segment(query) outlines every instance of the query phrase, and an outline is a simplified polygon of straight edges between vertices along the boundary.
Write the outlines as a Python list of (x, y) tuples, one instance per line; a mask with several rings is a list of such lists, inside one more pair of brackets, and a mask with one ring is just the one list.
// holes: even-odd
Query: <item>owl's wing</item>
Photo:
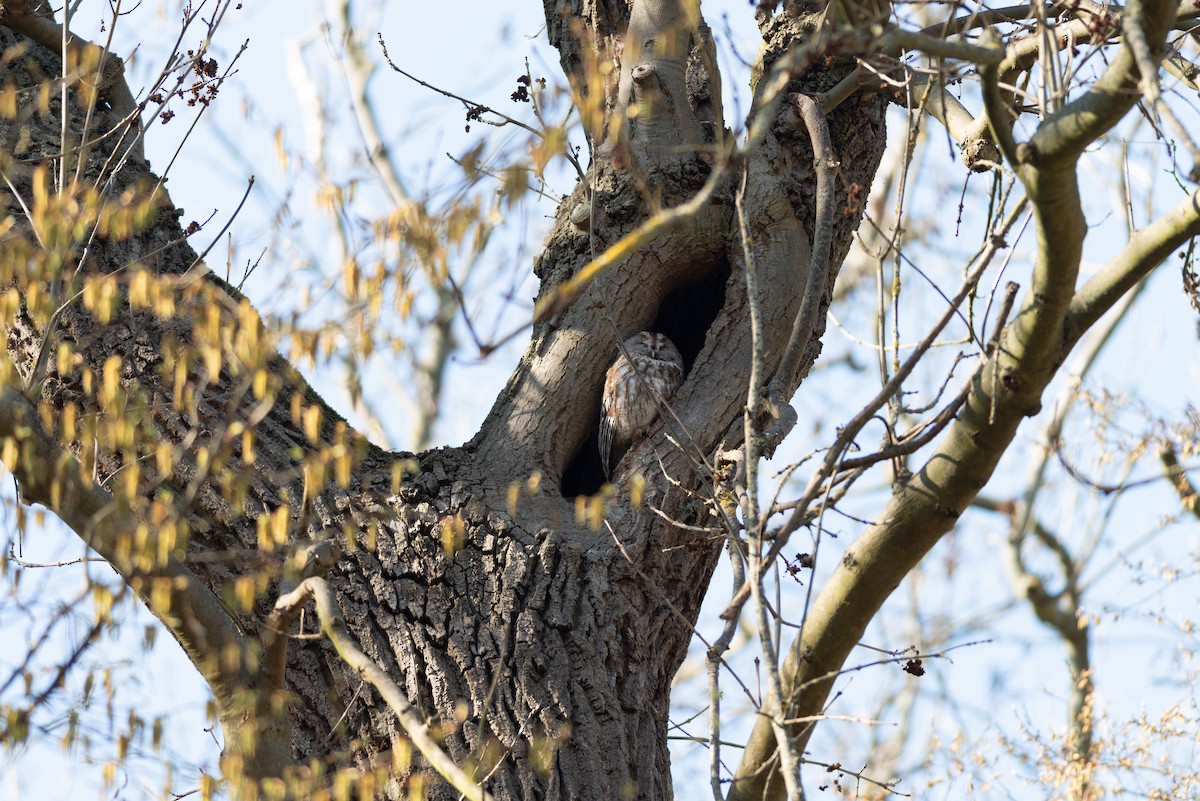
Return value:
[(614, 433), (614, 420), (610, 413), (606, 403), (602, 403), (602, 411), (599, 429), (599, 451), (605, 479), (610, 480), (613, 466), (610, 462), (613, 449)]

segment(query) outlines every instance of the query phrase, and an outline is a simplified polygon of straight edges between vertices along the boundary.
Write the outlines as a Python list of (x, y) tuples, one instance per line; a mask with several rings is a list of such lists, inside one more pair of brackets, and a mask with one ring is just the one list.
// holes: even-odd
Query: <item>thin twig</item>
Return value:
[[(819, 494), (825, 481), (837, 473), (837, 466), (863, 427), (890, 398), (897, 392), (944, 328), (957, 313), (958, 308), (974, 290), (977, 283), (997, 252), (1008, 244), (1004, 238), (1024, 212), (1029, 198), (1025, 196), (1021, 198), (981, 253), (977, 264), (967, 275), (958, 291), (942, 315), (914, 351), (870, 402), (866, 405), (841, 429), (833, 445), (827, 452), (822, 464), (810, 479), (791, 516), (781, 529), (764, 563), (769, 564), (778, 556), (793, 531), (810, 520), (808, 508)], [(749, 589), (743, 588), (721, 614), (722, 618), (736, 617), (749, 596)]]

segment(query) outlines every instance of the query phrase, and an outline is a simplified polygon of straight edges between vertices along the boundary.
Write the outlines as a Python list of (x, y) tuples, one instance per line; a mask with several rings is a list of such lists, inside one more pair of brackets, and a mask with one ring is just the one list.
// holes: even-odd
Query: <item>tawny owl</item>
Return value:
[(663, 401), (669, 400), (682, 382), (684, 373), (683, 359), (674, 344), (664, 334), (641, 332), (627, 339), (624, 344), (629, 360), (621, 353), (607, 372), (602, 397), (602, 414), (599, 433), (599, 449), (605, 477), (611, 478), (625, 452), (640, 438), (659, 413), (659, 405), (650, 387), (654, 388)]

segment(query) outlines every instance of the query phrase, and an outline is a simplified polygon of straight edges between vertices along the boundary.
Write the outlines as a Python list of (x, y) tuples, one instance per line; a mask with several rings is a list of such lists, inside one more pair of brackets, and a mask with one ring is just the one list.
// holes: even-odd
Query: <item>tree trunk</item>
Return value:
[[(334, 540), (342, 552), (328, 575), (354, 637), (441, 735), (444, 749), (499, 799), (659, 799), (672, 797), (666, 730), (671, 686), (725, 538), (714, 511), (714, 455), (739, 444), (751, 352), (745, 254), (733, 205), (742, 171), (727, 168), (720, 105), (701, 55), (705, 29), (672, 29), (687, 45), (678, 53), (656, 45), (681, 16), (673, 3), (623, 3), (546, 3), (550, 35), (570, 80), (582, 85), (585, 47), (614, 47), (632, 30), (640, 42), (604, 101), (609, 111), (640, 103), (650, 111), (631, 126), (614, 117), (588, 177), (563, 205), (535, 268), (550, 299), (592, 259), (663, 208), (684, 204), (720, 170), (711, 198), (696, 214), (659, 232), (595, 277), (570, 304), (535, 325), (530, 345), (478, 434), (466, 445), (416, 455), (384, 452), (357, 435), (274, 350), (268, 333), (241, 294), (203, 269), (161, 188), (148, 219), (124, 234), (112, 221), (39, 240), (19, 201), (40, 196), (33, 187), (85, 160), (81, 174), (100, 196), (51, 190), (51, 200), (128, 208), (131, 220), (157, 180), (113, 135), (87, 148), (63, 148), (58, 90), (38, 109), (35, 86), (62, 71), (56, 51), (3, 27), (0, 46), (29, 48), (22, 57), (3, 61), (4, 80), (26, 89), (14, 120), (0, 120), (14, 190), (4, 198), (18, 228), (5, 245), (4, 281), (22, 300), (4, 319), (10, 360), (6, 432), (31, 429), (12, 468), (28, 501), (45, 502), (115, 566), (177, 637), (213, 688), (225, 733), (227, 777), (313, 777), (344, 767), (386, 772), (385, 796), (399, 798), (422, 771), (406, 768), (407, 737), (375, 691), (322, 640), (297, 640), (286, 647), (286, 721), (272, 720), (268, 617), (287, 580), (288, 560), (305, 541)], [(815, 57), (791, 83), (757, 146), (738, 156), (747, 176), (746, 203), (765, 339), (763, 375), (775, 375), (808, 286), (820, 307), (796, 374), (781, 378), (790, 394), (819, 352), (825, 308), (883, 147), (882, 97), (852, 98), (829, 116), (833, 143), (841, 162), (833, 252), (825, 266), (810, 263), (816, 192), (812, 145), (789, 97), (830, 87), (847, 64)], [(688, 376), (671, 404), (678, 419), (657, 424), (623, 462), (601, 518), (579, 519), (600, 487), (594, 443), (603, 378), (621, 339), (643, 329), (667, 333), (684, 353)], [(765, 21), (762, 72), (811, 37), (817, 14), (792, 7)], [(76, 84), (66, 111), (68, 137), (87, 128), (86, 100)], [(120, 130), (120, 114), (103, 100), (94, 109), (93, 130)], [(104, 512), (81, 513), (86, 492), (109, 498)], [(457, 798), (457, 792), (435, 781), (426, 788), (431, 798)], [(650, 89), (629, 78), (638, 65), (650, 65)], [(632, 499), (635, 472), (646, 478), (640, 505)], [(762, 82), (753, 113), (770, 106)], [(582, 205), (590, 232), (571, 219)]]

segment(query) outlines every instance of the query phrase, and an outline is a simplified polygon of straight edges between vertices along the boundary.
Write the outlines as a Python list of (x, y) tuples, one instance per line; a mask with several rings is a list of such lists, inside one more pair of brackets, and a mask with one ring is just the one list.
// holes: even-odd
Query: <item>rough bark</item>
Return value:
[[(7, 264), (4, 278), (26, 304), (4, 321), (15, 386), (40, 407), (22, 420), (43, 428), (59, 449), (30, 447), (14, 471), (20, 480), (71, 463), (73, 479), (112, 495), (113, 519), (149, 527), (148, 548), (163, 534), (159, 509), (173, 522), (180, 584), (223, 603), (239, 658), (211, 653), (218, 628), (194, 623), (181, 596), (166, 605), (152, 592), (163, 565), (124, 554), (131, 544), (90, 518), (75, 528), (123, 573), (177, 637), (215, 689), (227, 742), (226, 766), (261, 781), (280, 774), (271, 738), (280, 732), (297, 772), (386, 765), (405, 740), (391, 713), (323, 641), (296, 641), (286, 651), (287, 719), (271, 718), (271, 685), (256, 663), (288, 549), (311, 539), (337, 539), (343, 553), (327, 577), (364, 652), (396, 679), (425, 718), (442, 726), (444, 748), (460, 763), (480, 764), (495, 798), (671, 798), (666, 726), (672, 677), (681, 662), (722, 542), (667, 523), (646, 504), (685, 524), (708, 524), (712, 479), (699, 460), (736, 441), (751, 353), (742, 250), (733, 213), (731, 173), (701, 212), (599, 275), (569, 308), (534, 329), (531, 344), (477, 436), (465, 446), (412, 454), (384, 452), (363, 440), (273, 351), (266, 331), (239, 292), (200, 268), (168, 200), (134, 235), (71, 240), (57, 269), (34, 282), (64, 305), (54, 322), (27, 294), (33, 284)], [(882, 98), (861, 98), (844, 103), (829, 121), (843, 163), (834, 251), (829, 265), (807, 264), (815, 181), (810, 142), (787, 103), (746, 165), (770, 377), (778, 364), (810, 270), (819, 270), (822, 313), (883, 147)], [(679, 421), (662, 424), (625, 459), (620, 475), (646, 475), (645, 506), (634, 507), (623, 487), (598, 528), (580, 523), (563, 480), (595, 431), (601, 382), (621, 338), (653, 326), (680, 340), (690, 372), (672, 404)], [(608, 156), (593, 158), (593, 188), (581, 184), (563, 206), (535, 268), (548, 294), (655, 211), (684, 202), (704, 184), (717, 164), (710, 148), (659, 156), (652, 125), (628, 130), (633, 164)], [(17, 119), (0, 121), (0, 137), (12, 157), (8, 215), (24, 217), (16, 196), (31, 197), (36, 168), (54, 163), (61, 153), (58, 92), (38, 110), (35, 86), (62, 72), (55, 52), (0, 27), (0, 48), (24, 56), (3, 62), (3, 81), (27, 89)], [(580, 48), (619, 43), (630, 13), (626, 3), (546, 4), (550, 32), (570, 79), (580, 78)], [(147, 164), (132, 158), (113, 169), (111, 138), (85, 150), (85, 175), (111, 198), (155, 182)], [(141, 271), (175, 280), (175, 307), (164, 316), (131, 300), (131, 287)], [(689, 80), (688, 117), (712, 124), (685, 132), (711, 141), (720, 127), (703, 81)], [(88, 277), (110, 276), (119, 299), (110, 318), (73, 295)], [(802, 42), (815, 26), (807, 14), (778, 24), (769, 47), (781, 52)], [(793, 81), (788, 91), (813, 91), (834, 84), (844, 67), (834, 58)], [(119, 394), (102, 400), (90, 386), (119, 357)], [(91, 435), (124, 420), (133, 430), (113, 447), (95, 449)], [(715, 297), (713, 320), (687, 314), (689, 290)], [(284, 509), (287, 542), (264, 541), (263, 520)], [(251, 605), (238, 606), (238, 586), (267, 567), (274, 579), (256, 584)], [(24, 222), (9, 237), (10, 253), (39, 248)], [(383, 794), (400, 798), (413, 772), (392, 773)], [(590, 235), (570, 220), (580, 204), (592, 206)], [(805, 349), (801, 376), (819, 352), (822, 322)], [(688, 52), (675, 67), (694, 77), (698, 58)], [(79, 130), (85, 111), (71, 102), (68, 129)], [(69, 408), (83, 424), (73, 431), (62, 422)], [(448, 787), (433, 785), (430, 798), (456, 797)], [(156, 467), (156, 450), (164, 442), (172, 457)], [(183, 354), (194, 349), (221, 355), (215, 361)], [(45, 339), (53, 355), (37, 370)]]

